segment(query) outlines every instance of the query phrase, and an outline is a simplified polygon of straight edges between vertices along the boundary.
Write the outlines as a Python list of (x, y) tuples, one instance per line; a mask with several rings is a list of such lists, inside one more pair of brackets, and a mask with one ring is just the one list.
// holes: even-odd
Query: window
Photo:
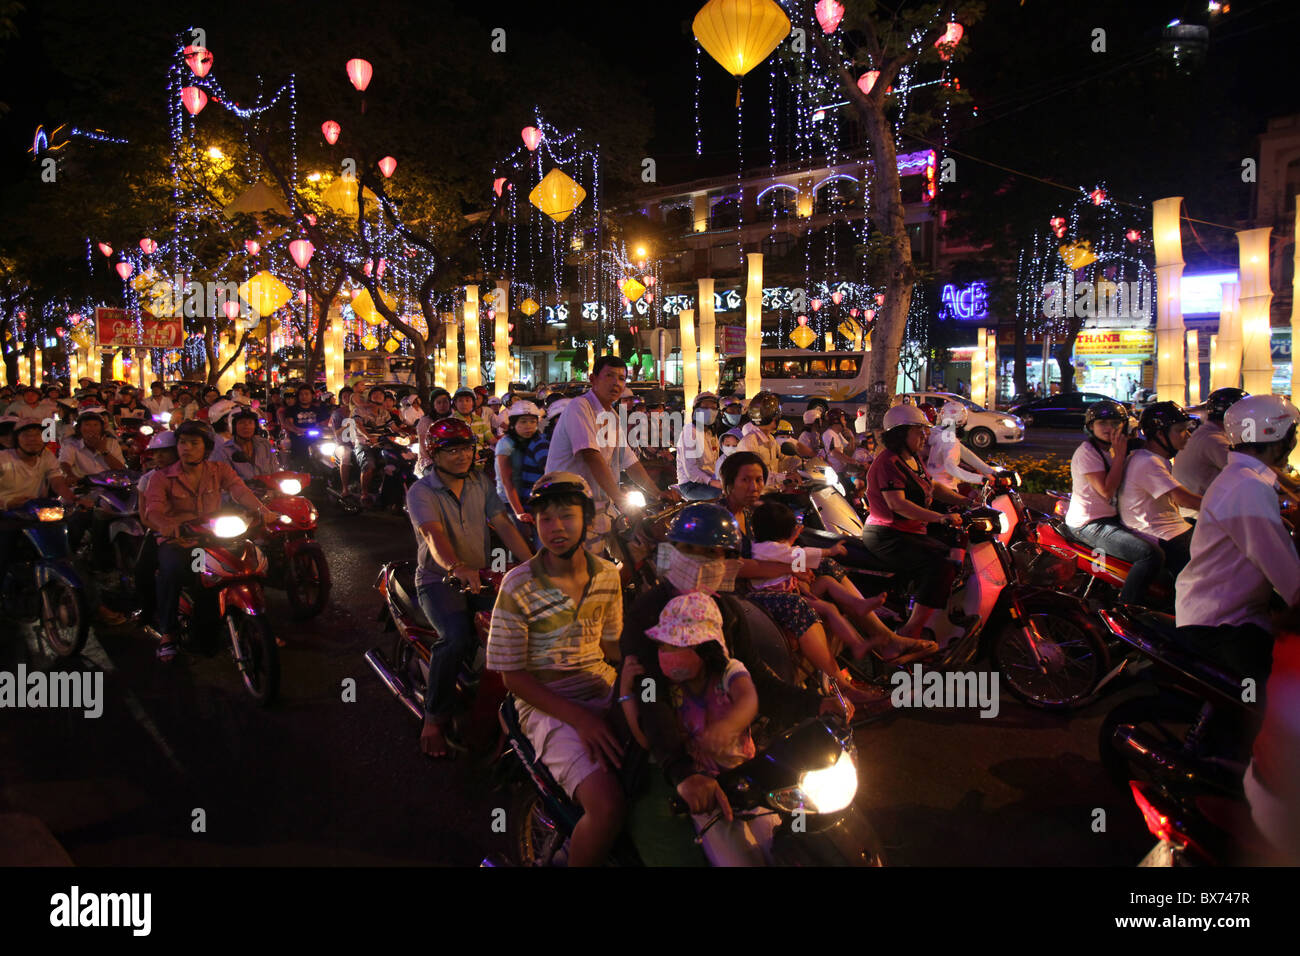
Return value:
[(860, 369), (861, 358), (857, 357), (844, 357), (837, 360), (838, 370), (838, 377), (843, 378), (852, 378), (856, 377)]
[(824, 378), (830, 376), (830, 362), (825, 359), (814, 358), (809, 360), (809, 369), (814, 377)]
[(761, 251), (765, 256), (777, 258), (787, 256), (794, 250), (796, 243), (794, 237), (783, 233), (776, 233), (763, 238), (761, 245)]

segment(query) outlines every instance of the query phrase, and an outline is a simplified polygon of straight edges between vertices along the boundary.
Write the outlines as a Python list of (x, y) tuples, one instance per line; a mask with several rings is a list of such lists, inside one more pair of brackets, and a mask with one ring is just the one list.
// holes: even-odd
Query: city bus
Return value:
[[(802, 415), (809, 398), (816, 396), (826, 397), (832, 406), (841, 408), (855, 416), (858, 405), (866, 404), (868, 387), (866, 353), (846, 351), (814, 352), (798, 349), (763, 349), (760, 354), (761, 372), (761, 388), (775, 393), (780, 397), (785, 415)], [(734, 356), (726, 359), (721, 372), (719, 387), (722, 396), (744, 391), (745, 375), (745, 357)]]

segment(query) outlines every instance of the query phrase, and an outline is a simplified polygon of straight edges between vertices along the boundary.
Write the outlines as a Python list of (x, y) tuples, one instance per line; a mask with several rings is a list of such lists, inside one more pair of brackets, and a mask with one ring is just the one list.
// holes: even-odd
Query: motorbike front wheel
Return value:
[(302, 620), (313, 617), (321, 612), (328, 601), (331, 588), (331, 579), (327, 560), (320, 546), (313, 542), (302, 547), (287, 558), (285, 568), (285, 584), (287, 594), (295, 619)]
[(1109, 654), (1105, 643), (1090, 619), (1081, 617), (1064, 618), (1060, 604), (1044, 597), (1024, 602), (1024, 625), (1031, 626), (1036, 637), (1037, 655), (1023, 626), (1008, 619), (996, 639), (993, 652), (1003, 678), (1014, 695), (1026, 704), (1046, 710), (1068, 710), (1087, 697), (1109, 669)]
[(56, 654), (62, 657), (71, 657), (80, 653), (88, 637), (90, 621), (84, 593), (60, 578), (54, 577), (40, 589), (40, 618), (41, 628), (47, 642)]
[(508, 825), (516, 862), (522, 866), (551, 866), (559, 850), (566, 841), (566, 837), (551, 819), (541, 796), (532, 786), (520, 784), (512, 804)]
[(260, 618), (240, 612), (231, 611), (225, 616), (236, 662), (244, 684), (250, 695), (264, 707), (272, 704), (278, 696), (280, 675), (280, 665), (277, 645), (264, 621)]

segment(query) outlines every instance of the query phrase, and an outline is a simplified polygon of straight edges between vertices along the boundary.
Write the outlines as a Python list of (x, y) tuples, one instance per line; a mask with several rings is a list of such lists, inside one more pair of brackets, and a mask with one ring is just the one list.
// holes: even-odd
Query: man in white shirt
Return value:
[(58, 460), (64, 474), (73, 481), (104, 472), (121, 470), (125, 468), (124, 458), (120, 444), (116, 438), (106, 433), (103, 417), (95, 411), (83, 411), (78, 418), (73, 435), (60, 444)]
[(1145, 439), (1145, 448), (1133, 452), (1127, 465), (1118, 498), (1119, 515), (1124, 525), (1147, 540), (1159, 545), (1164, 553), (1166, 569), (1175, 579), (1189, 561), (1192, 526), (1182, 515), (1180, 509), (1199, 510), (1202, 496), (1189, 492), (1174, 478), (1170, 462), (1188, 444), (1193, 420), (1174, 402), (1164, 401), (1148, 406), (1142, 413), (1140, 428)]
[(1193, 432), (1185, 447), (1178, 453), (1173, 464), (1173, 477), (1190, 492), (1203, 496), (1210, 484), (1227, 463), (1229, 444), (1223, 425), (1224, 416), (1231, 405), (1249, 395), (1239, 388), (1220, 388), (1211, 393), (1206, 400), (1207, 420)]
[(1192, 541), (1190, 561), (1178, 579), (1176, 613), (1179, 636), (1243, 674), (1266, 677), (1271, 661), (1270, 600), (1276, 592), (1289, 607), (1300, 601), (1300, 558), (1280, 513), (1276, 470), (1283, 468), (1296, 443), (1296, 427), (1300, 420), (1300, 410), (1280, 396), (1252, 396), (1235, 403), (1225, 415), (1224, 426), (1231, 447), (1226, 466), (1205, 494)]
[(719, 404), (717, 396), (710, 392), (700, 392), (693, 402), (692, 421), (684, 427), (677, 443), (676, 463), (677, 481), (684, 496), (689, 500), (710, 500), (721, 496), (722, 483), (715, 473), (720, 455), (719, 442), (711, 427), (718, 414)]
[(25, 388), (20, 396), (7, 407), (6, 414), (14, 416), (23, 421), (36, 421), (40, 422), (55, 415), (58, 407), (55, 402), (43, 397), (39, 389), (33, 385)]
[[(799, 467), (801, 458), (812, 458), (815, 451), (803, 443), (795, 441), (780, 442), (774, 436), (781, 421), (781, 406), (778, 397), (770, 391), (759, 391), (750, 403), (746, 413), (750, 420), (744, 427), (737, 451), (752, 451), (762, 459), (768, 470), (768, 487), (779, 489), (782, 485), (786, 472)], [(787, 445), (793, 446), (793, 454), (785, 454), (783, 448)]]
[[(151, 385), (151, 393), (149, 397), (143, 399), (142, 402), (154, 417), (156, 421), (169, 421), (174, 406), (172, 400), (166, 393), (164, 385), (161, 381), (155, 380)], [(166, 419), (158, 419), (159, 415), (166, 415)]]
[(599, 357), (593, 365), (589, 391), (571, 401), (562, 414), (551, 437), (545, 472), (574, 472), (586, 480), (593, 490), (597, 512), (588, 529), (587, 549), (599, 552), (604, 535), (612, 530), (612, 510), (628, 511), (630, 506), (619, 486), (619, 476), (624, 471), (648, 494), (657, 498), (661, 493), (628, 445), (626, 431), (614, 410), (614, 404), (625, 389), (626, 363), (618, 356), (607, 354)]
[[(68, 506), (75, 503), (72, 486), (61, 473), (55, 457), (45, 446), (42, 434), (43, 427), (37, 419), (17, 423), (14, 430), (15, 448), (0, 451), (0, 511), (16, 508), (32, 499), (57, 494)], [(0, 526), (0, 581), (3, 581), (6, 567), (22, 533), (21, 527), (4, 522)]]

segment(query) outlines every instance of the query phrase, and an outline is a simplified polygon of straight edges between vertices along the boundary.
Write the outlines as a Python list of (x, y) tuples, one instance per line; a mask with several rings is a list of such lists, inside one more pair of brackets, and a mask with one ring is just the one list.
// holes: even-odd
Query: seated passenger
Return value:
[(1160, 547), (1164, 556), (1164, 566), (1173, 577), (1177, 577), (1189, 560), (1193, 527), (1182, 515), (1180, 509), (1199, 510), (1202, 498), (1182, 487), (1173, 476), (1170, 461), (1187, 445), (1192, 419), (1174, 402), (1156, 402), (1142, 412), (1140, 428), (1145, 441), (1144, 447), (1131, 453), (1118, 499), (1119, 517), (1126, 528)]

